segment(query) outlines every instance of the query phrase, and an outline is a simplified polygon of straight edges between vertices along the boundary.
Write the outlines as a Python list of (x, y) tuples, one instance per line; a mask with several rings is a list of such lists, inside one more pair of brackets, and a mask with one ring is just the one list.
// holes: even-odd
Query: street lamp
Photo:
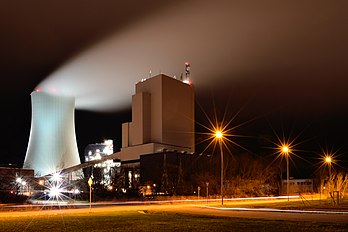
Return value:
[(223, 132), (220, 130), (216, 130), (215, 133), (215, 139), (218, 140), (220, 148), (221, 162), (221, 203), (223, 206), (223, 165), (224, 167), (223, 162), (223, 153), (222, 146)]
[(324, 162), (328, 165), (329, 171), (329, 178), (331, 175), (331, 169), (332, 157), (328, 155), (324, 157)]
[(324, 157), (324, 161), (327, 166), (328, 164), (329, 174), (329, 188), (328, 190), (330, 194), (331, 188), (331, 166), (333, 161), (331, 155), (327, 155)]
[(284, 154), (286, 159), (287, 171), (287, 188), (288, 202), (289, 200), (289, 155), (290, 149), (288, 145), (284, 145), (281, 147), (281, 151), (283, 155)]

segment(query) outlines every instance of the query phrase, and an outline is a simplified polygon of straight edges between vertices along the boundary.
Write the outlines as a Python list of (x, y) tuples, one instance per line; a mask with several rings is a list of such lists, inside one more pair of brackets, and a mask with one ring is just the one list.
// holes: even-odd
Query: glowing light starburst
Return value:
[(57, 185), (53, 185), (53, 186), (49, 188), (49, 191), (48, 196), (54, 200), (55, 199), (60, 200), (58, 199), (62, 199), (62, 194), (63, 188), (62, 190), (61, 186)]
[(289, 152), (289, 147), (287, 146), (283, 146), (282, 148), (282, 152), (286, 154), (290, 153)]
[(47, 205), (58, 205), (65, 204), (69, 201), (74, 200), (69, 195), (75, 195), (80, 193), (80, 191), (72, 186), (62, 173), (56, 172), (51, 175), (44, 177), (38, 181), (37, 185), (41, 186), (41, 195), (37, 195), (32, 198), (32, 202)]
[(299, 139), (304, 131), (305, 130), (303, 130), (295, 136), (292, 136), (292, 132), (288, 134), (287, 136), (282, 126), (281, 134), (279, 135), (271, 125), (271, 127), (274, 135), (276, 139), (274, 140), (267, 140), (274, 146), (270, 147), (266, 147), (272, 149), (274, 152), (269, 155), (274, 156), (276, 156), (275, 157), (271, 164), (275, 162), (276, 160), (280, 160), (280, 163), (283, 159), (283, 158), (287, 159), (296, 166), (296, 164), (294, 161), (294, 157), (299, 158), (304, 161), (310, 164), (310, 162), (303, 157), (298, 154), (300, 152), (304, 153), (306, 151), (298, 149), (299, 146), (304, 143), (308, 141), (310, 139), (304, 140)]
[(297, 155), (293, 152), (296, 151), (295, 146), (290, 142), (286, 142), (283, 140), (284, 141), (280, 141), (280, 143), (276, 144), (276, 153), (278, 153), (278, 154), (277, 158), (284, 157), (291, 157), (291, 155)]
[(325, 163), (330, 164), (331, 164), (332, 160), (331, 156), (326, 156), (324, 160), (325, 160)]
[(223, 132), (219, 130), (215, 132), (215, 137), (218, 139), (222, 139), (223, 137)]
[(228, 111), (225, 105), (223, 116), (219, 118), (217, 114), (217, 110), (213, 102), (213, 108), (214, 112), (212, 117), (209, 116), (199, 103), (197, 103), (204, 115), (208, 123), (201, 123), (196, 121), (197, 124), (203, 128), (207, 132), (196, 132), (196, 134), (205, 136), (201, 141), (197, 142), (197, 144), (202, 144), (207, 143), (202, 152), (205, 153), (208, 149), (212, 148), (213, 154), (217, 148), (218, 145), (220, 149), (226, 149), (230, 155), (232, 154), (231, 150), (231, 145), (233, 145), (249, 152), (251, 151), (239, 144), (236, 140), (232, 139), (234, 137), (251, 137), (249, 136), (241, 135), (237, 134), (237, 129), (242, 126), (250, 122), (255, 119), (253, 119), (231, 126), (236, 123), (236, 118), (240, 115), (241, 109), (233, 115), (227, 115)]
[(341, 167), (338, 163), (338, 158), (341, 154), (339, 153), (341, 148), (334, 150), (333, 148), (329, 149), (328, 148), (327, 146), (324, 150), (324, 148), (320, 147), (321, 151), (321, 153), (318, 159), (318, 163), (320, 164), (318, 168), (319, 169), (326, 167), (330, 168), (329, 169), (333, 168), (331, 169), (335, 170), (335, 165), (337, 168), (337, 166)]

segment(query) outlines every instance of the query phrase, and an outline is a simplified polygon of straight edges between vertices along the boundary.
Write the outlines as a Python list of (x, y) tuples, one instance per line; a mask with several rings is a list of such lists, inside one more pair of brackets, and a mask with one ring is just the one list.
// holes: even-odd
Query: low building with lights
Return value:
[(111, 140), (106, 140), (102, 143), (90, 144), (86, 146), (84, 153), (85, 159), (85, 161), (99, 160), (103, 157), (110, 155), (114, 153), (113, 148), (113, 141)]
[[(289, 182), (289, 194), (294, 194), (309, 193), (313, 193), (314, 189), (313, 188), (313, 179), (290, 179)], [(287, 180), (283, 180), (282, 183), (282, 193), (283, 195), (287, 194)]]
[[(17, 195), (21, 195), (30, 196), (32, 193), (32, 183), (34, 180), (34, 170), (32, 169), (28, 169), (9, 167), (0, 167), (0, 186), (1, 194), (4, 195), (12, 194)], [(1, 199), (5, 196), (1, 196), (0, 199), (1, 202)]]
[(108, 159), (108, 155), (109, 156), (114, 153), (113, 148), (113, 140), (106, 140), (102, 143), (90, 144), (86, 146), (84, 154), (85, 154), (85, 162), (102, 160), (106, 160), (102, 162), (98, 162), (84, 170), (87, 177), (93, 177), (96, 175), (100, 176), (99, 180), (100, 184), (102, 184), (110, 188), (112, 180), (115, 176), (115, 173), (119, 173), (121, 164), (120, 160), (116, 159)]

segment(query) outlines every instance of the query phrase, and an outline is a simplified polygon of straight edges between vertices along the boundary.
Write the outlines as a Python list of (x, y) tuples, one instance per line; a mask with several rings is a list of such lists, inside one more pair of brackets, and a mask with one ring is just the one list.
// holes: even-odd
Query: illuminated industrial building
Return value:
[(189, 153), (193, 153), (195, 148), (194, 137), (194, 91), (192, 85), (186, 83), (180, 80), (161, 74), (148, 79), (144, 79), (136, 84), (135, 89), (135, 93), (132, 97), (132, 122), (122, 124), (122, 148), (119, 156), (122, 161), (139, 160), (141, 154), (150, 154), (167, 150), (172, 150)]
[[(144, 173), (143, 181), (159, 182), (157, 179), (152, 179), (148, 172), (154, 164), (161, 167), (161, 173), (153, 172), (161, 177), (168, 170), (168, 178), (175, 178), (179, 170), (182, 166), (185, 170), (190, 170), (191, 157), (195, 150), (194, 119), (194, 92), (193, 87), (188, 81), (187, 74), (185, 80), (173, 78), (162, 74), (136, 82), (135, 93), (132, 97), (132, 121), (122, 124), (122, 147), (119, 152), (113, 153), (113, 140), (108, 140), (101, 144), (89, 144), (85, 150), (85, 164), (80, 164), (75, 137), (74, 124), (74, 98), (58, 96), (43, 92), (32, 92), (32, 105), (33, 111), (31, 132), (24, 167), (34, 169), (36, 176), (41, 176), (69, 169), (74, 170), (85, 168), (85, 175), (93, 178), (94, 184), (108, 188), (114, 186), (113, 182), (116, 175), (122, 174), (125, 181), (121, 191), (126, 192), (130, 189), (136, 189), (141, 185), (142, 169)], [(166, 169), (167, 165), (176, 165), (175, 169)], [(160, 182), (157, 189), (161, 187)]]
[(72, 97), (62, 96), (40, 91), (35, 91), (31, 93), (32, 111), (32, 116), (30, 136), (23, 168), (34, 169), (35, 176), (39, 177), (61, 171), (66, 168), (80, 164), (80, 160), (76, 140), (74, 119), (75, 99)]
[[(121, 164), (120, 160), (116, 159), (107, 159), (103, 162), (99, 162), (90, 167), (84, 170), (87, 176), (94, 176), (96, 171), (100, 173), (96, 173), (101, 177), (99, 182), (107, 187), (111, 187), (112, 181), (115, 175), (115, 173), (119, 173)], [(102, 143), (90, 144), (85, 148), (85, 162), (92, 161), (96, 161), (105, 158), (113, 153), (113, 140), (106, 140)]]
[(102, 158), (105, 156), (113, 154), (113, 141), (111, 140), (106, 140), (102, 143), (90, 144), (85, 148), (84, 156), (85, 154), (85, 159), (86, 163), (88, 161), (97, 160)]
[[(195, 150), (194, 121), (194, 91), (193, 87), (188, 80), (188, 74), (184, 80), (160, 74), (148, 79), (143, 79), (135, 85), (135, 93), (132, 97), (132, 122), (122, 124), (122, 146), (121, 151), (114, 154), (122, 161), (122, 169), (125, 174), (126, 183), (125, 184), (127, 188), (137, 188), (142, 182), (149, 181), (150, 176), (143, 176), (142, 170), (146, 170), (152, 166), (142, 164), (142, 160), (155, 164), (163, 168), (163, 157), (168, 157), (168, 162), (171, 162), (172, 158), (177, 157), (181, 160), (182, 157), (187, 157), (193, 154)], [(151, 157), (158, 157), (158, 155), (162, 155), (162, 159), (154, 159)], [(156, 175), (163, 175), (156, 172)], [(161, 184), (157, 184), (159, 189)], [(178, 165), (177, 161), (174, 165)], [(145, 156), (149, 157), (145, 159)]]

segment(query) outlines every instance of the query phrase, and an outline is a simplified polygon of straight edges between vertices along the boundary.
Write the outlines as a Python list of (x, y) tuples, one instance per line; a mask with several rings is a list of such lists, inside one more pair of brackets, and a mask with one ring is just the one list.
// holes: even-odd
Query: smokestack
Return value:
[(55, 95), (46, 92), (36, 91), (31, 93), (32, 111), (31, 129), (28, 146), (23, 168), (27, 168), (34, 169), (35, 176), (42, 176), (60, 171), (63, 169), (80, 164), (80, 162), (75, 133), (74, 116), (75, 101), (74, 97), (61, 96)]

